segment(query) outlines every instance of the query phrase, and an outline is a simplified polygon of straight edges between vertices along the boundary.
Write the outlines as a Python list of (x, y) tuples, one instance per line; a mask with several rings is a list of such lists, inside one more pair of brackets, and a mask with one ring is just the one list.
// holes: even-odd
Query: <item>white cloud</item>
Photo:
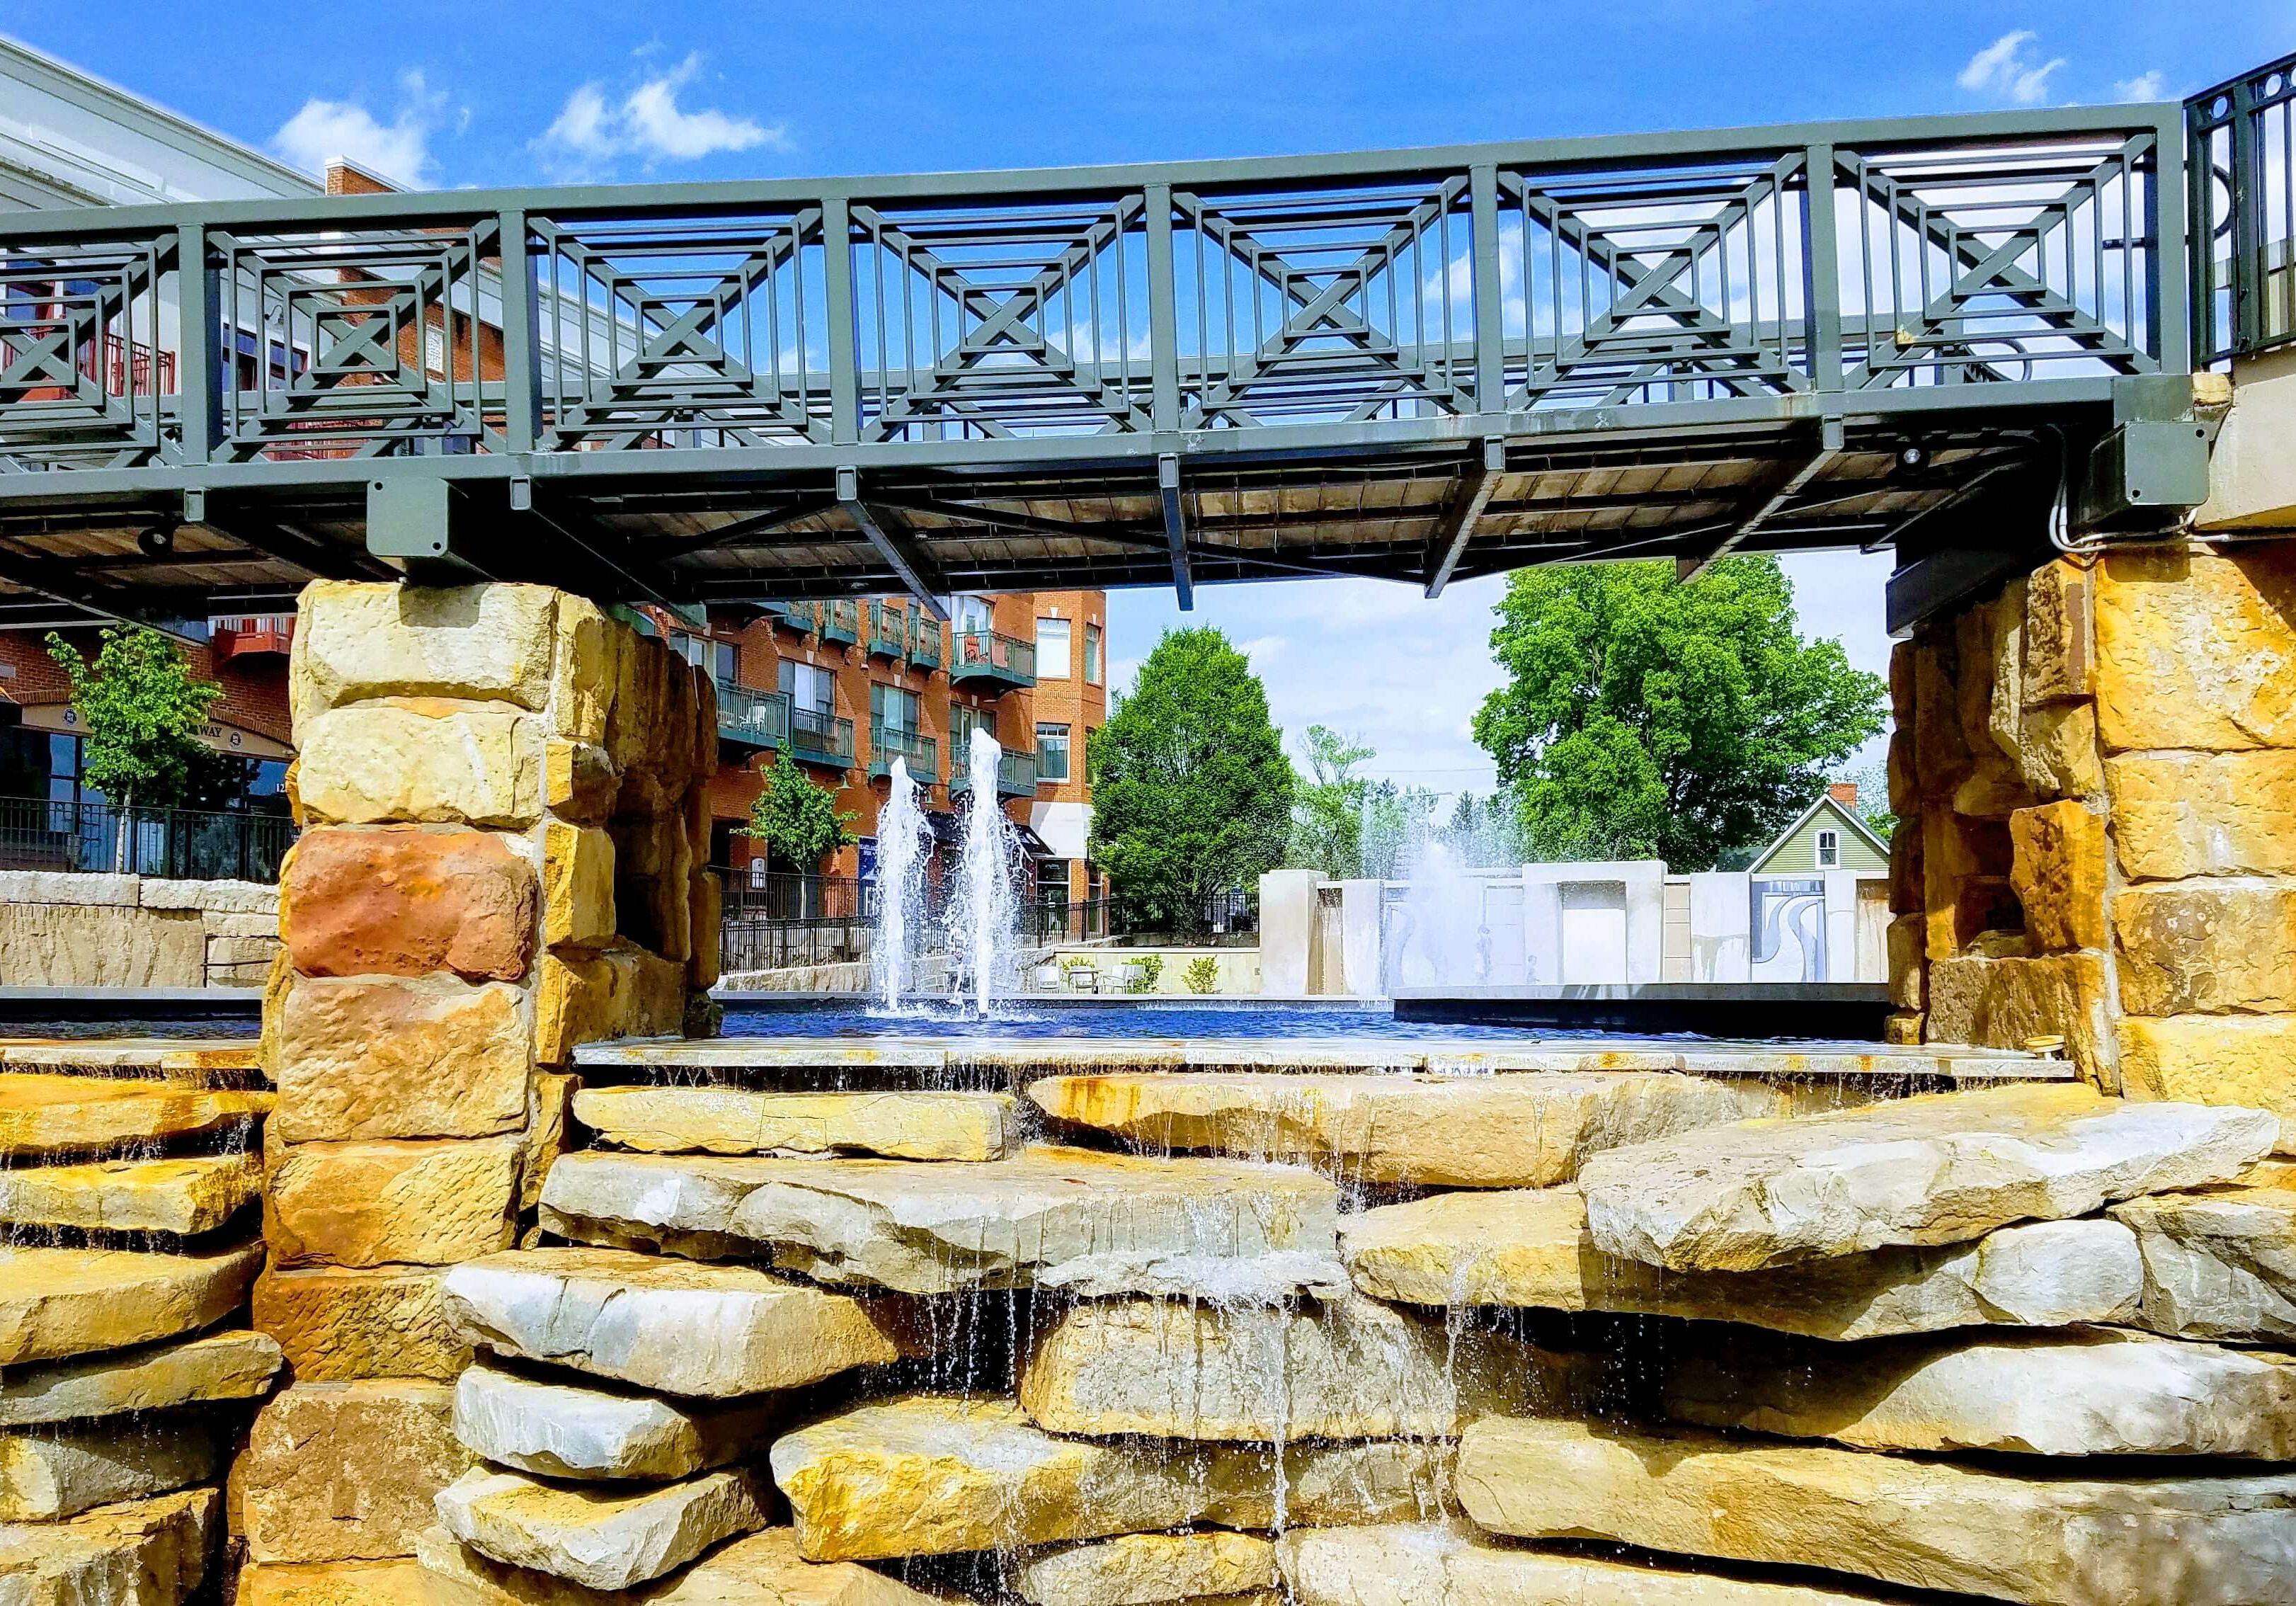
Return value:
[[(359, 102), (312, 97), (273, 135), (272, 147), (287, 163), (313, 173), (322, 173), (330, 159), (343, 158), (398, 184), (420, 189), (431, 180), (433, 162), (429, 145), (431, 135), (450, 120), (449, 95), (429, 88), (421, 71), (409, 71), (401, 77), (402, 101), (394, 119), (386, 125)], [(454, 113), (451, 120), (466, 123), (468, 112)]]
[(2114, 86), (2119, 100), (2129, 102), (2149, 102), (2166, 99), (2165, 76), (2161, 70), (2155, 69), (2145, 71), (2135, 78), (2118, 81)]
[(2065, 65), (2065, 58), (2058, 57), (2041, 63), (2035, 61), (2031, 48), (2038, 43), (2038, 34), (2027, 29), (2009, 32), (1973, 54), (1956, 78), (1963, 89), (2020, 105), (2038, 105), (2047, 96), (2049, 78)]
[(693, 160), (718, 153), (758, 149), (789, 150), (785, 129), (711, 108), (689, 111), (680, 106), (677, 98), (699, 71), (702, 58), (695, 52), (671, 69), (647, 78), (617, 102), (610, 99), (603, 84), (594, 81), (577, 87), (535, 146), (562, 172), (596, 172), (622, 158), (637, 158), (646, 162)]

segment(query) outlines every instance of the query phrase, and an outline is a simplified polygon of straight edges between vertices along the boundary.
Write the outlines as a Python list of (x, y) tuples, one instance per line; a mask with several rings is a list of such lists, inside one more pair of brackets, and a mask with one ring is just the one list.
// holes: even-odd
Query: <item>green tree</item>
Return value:
[(223, 693), (220, 684), (195, 678), (176, 644), (158, 632), (143, 627), (107, 627), (99, 632), (99, 650), (91, 664), (76, 647), (53, 632), (45, 636), (46, 648), (68, 677), (83, 737), (82, 779), (120, 808), (178, 806), (192, 784), (214, 768), (197, 732), (208, 722), (209, 709)]
[(1295, 782), (1287, 863), (1290, 866), (1317, 869), (1332, 879), (1348, 879), (1361, 875), (1362, 823), (1367, 783), (1354, 774), (1355, 768), (1375, 756), (1373, 749), (1321, 725), (1308, 725), (1304, 740), (1308, 774)]
[(775, 856), (801, 872), (814, 872), (825, 856), (857, 840), (849, 827), (857, 815), (836, 808), (833, 793), (806, 777), (784, 750), (751, 807), (750, 822), (742, 835), (767, 845), (769, 860)]
[(1086, 753), (1095, 807), (1090, 851), (1112, 876), (1120, 914), (1135, 930), (1191, 930), (1201, 926), (1206, 900), (1230, 889), (1254, 887), (1260, 873), (1282, 864), (1289, 831), (1294, 778), (1277, 729), (1270, 723), (1265, 691), (1243, 656), (1215, 628), (1168, 631), (1142, 666), (1131, 692), (1119, 700), (1105, 725), (1092, 733)]
[(1886, 690), (1880, 677), (1851, 668), (1838, 642), (1800, 638), (1790, 585), (1774, 558), (1729, 557), (1686, 585), (1664, 562), (1544, 568), (1516, 573), (1499, 605), (1491, 645), (1510, 682), (1486, 700), (1473, 727), (1515, 799), (1522, 848), (1540, 858), (1660, 857), (1677, 869), (1701, 869), (1775, 834), (1819, 792), (1828, 774), (1883, 725)]

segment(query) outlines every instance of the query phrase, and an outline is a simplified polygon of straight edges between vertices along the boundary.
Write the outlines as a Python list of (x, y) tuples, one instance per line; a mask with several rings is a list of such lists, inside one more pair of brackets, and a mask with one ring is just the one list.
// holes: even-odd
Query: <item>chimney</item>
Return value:
[(1858, 786), (1856, 782), (1845, 781), (1836, 781), (1829, 784), (1828, 796), (1833, 801), (1854, 811), (1857, 804)]

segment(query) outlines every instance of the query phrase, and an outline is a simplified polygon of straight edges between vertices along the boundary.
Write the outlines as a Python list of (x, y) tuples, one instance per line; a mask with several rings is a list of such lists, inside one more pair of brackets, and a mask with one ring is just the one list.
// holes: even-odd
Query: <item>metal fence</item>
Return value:
[(172, 879), (276, 881), (282, 859), (299, 834), (293, 820), (280, 815), (154, 808), (118, 809), (102, 802), (56, 802), (35, 799), (0, 799), (0, 868), (82, 872), (119, 872)]
[(712, 867), (722, 881), (725, 915), (728, 921), (868, 921), (875, 916), (875, 888), (855, 878), (783, 872), (758, 873), (747, 868)]
[(1110, 935), (1110, 910), (1106, 900), (1096, 898), (1076, 900), (1054, 898), (1040, 900), (1029, 906), (1024, 914), (1023, 939), (1031, 946), (1039, 946), (1102, 938)]
[(2186, 101), (2195, 361), (2202, 365), (2296, 342), (2296, 55), (2291, 55), (2216, 86)]

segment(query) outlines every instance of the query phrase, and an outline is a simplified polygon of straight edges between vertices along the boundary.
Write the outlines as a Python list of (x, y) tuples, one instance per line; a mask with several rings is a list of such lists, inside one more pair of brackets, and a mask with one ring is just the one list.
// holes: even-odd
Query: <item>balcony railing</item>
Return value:
[[(1037, 783), (1037, 754), (1030, 752), (1007, 750), (1000, 753), (997, 770), (997, 790), (1001, 798), (1034, 797)], [(970, 791), (972, 784), (969, 770), (962, 763), (952, 766), (948, 787), (952, 798)]]
[(855, 755), (854, 721), (812, 709), (792, 708), (790, 717), (790, 752), (797, 760), (844, 768), (851, 766)]
[(791, 699), (784, 693), (760, 692), (720, 681), (716, 685), (718, 734), (722, 740), (759, 749), (783, 749), (790, 739)]
[(893, 610), (882, 602), (866, 605), (865, 643), (869, 654), (898, 660), (906, 656), (908, 645), (908, 621), (906, 614)]
[(851, 601), (832, 601), (822, 605), (819, 635), (824, 643), (853, 644), (861, 638), (860, 603)]
[(2192, 97), (2185, 102), (2192, 209), (2191, 233), (2195, 363), (2250, 355), (2296, 341), (2296, 173), (2289, 156), (2296, 147), (2296, 56), (2290, 55)]
[(873, 778), (890, 775), (892, 760), (897, 757), (905, 758), (911, 779), (929, 787), (939, 783), (939, 746), (934, 738), (913, 733), (873, 728), (869, 772)]
[(949, 672), (953, 684), (963, 684), (997, 690), (1029, 688), (1037, 683), (1034, 643), (987, 630), (966, 630), (955, 633)]
[(779, 602), (770, 604), (768, 610), (778, 624), (804, 634), (813, 634), (818, 627), (819, 603), (811, 602)]
[(229, 660), (260, 654), (285, 654), (291, 651), (297, 616), (291, 614), (216, 617), (209, 620), (211, 645), (217, 660)]
[(299, 833), (293, 821), (284, 815), (144, 807), (123, 811), (102, 802), (68, 802), (0, 798), (0, 868), (100, 873), (119, 872), (172, 879), (276, 881), (281, 861)]
[(944, 646), (946, 627), (942, 622), (920, 614), (912, 614), (907, 656), (913, 666), (928, 670), (939, 668), (946, 656)]

